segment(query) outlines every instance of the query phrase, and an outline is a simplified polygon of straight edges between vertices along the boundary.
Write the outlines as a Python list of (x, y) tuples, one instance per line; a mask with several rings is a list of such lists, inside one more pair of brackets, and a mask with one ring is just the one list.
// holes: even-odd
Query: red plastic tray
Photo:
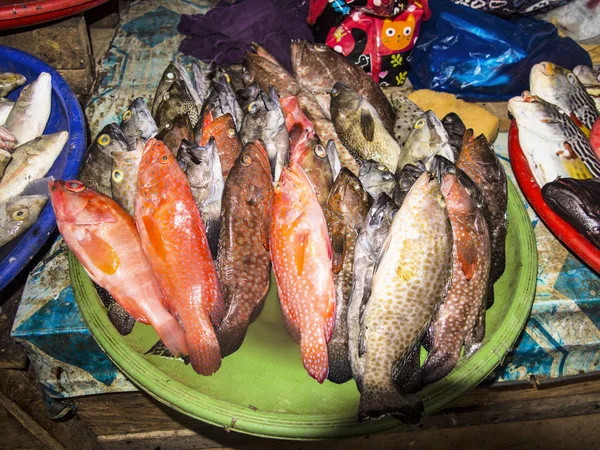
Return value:
[(68, 17), (87, 10), (107, 2), (109, 0), (93, 0), (89, 1), (75, 0), (41, 0), (19, 1), (12, 1), (0, 0), (0, 30), (10, 29), (43, 23)]
[(525, 156), (522, 151), (519, 141), (517, 124), (513, 119), (509, 131), (508, 149), (510, 161), (516, 180), (529, 203), (548, 227), (562, 242), (566, 246), (595, 271), (600, 273), (600, 250), (585, 238), (568, 223), (556, 214), (543, 199), (541, 189), (535, 180)]

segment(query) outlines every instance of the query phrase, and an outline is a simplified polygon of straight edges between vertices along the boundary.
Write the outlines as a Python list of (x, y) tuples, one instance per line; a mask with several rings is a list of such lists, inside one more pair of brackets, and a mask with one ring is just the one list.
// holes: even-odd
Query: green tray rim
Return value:
[[(225, 429), (262, 437), (295, 440), (310, 440), (354, 436), (378, 432), (396, 427), (400, 423), (393, 419), (385, 419), (357, 424), (355, 410), (342, 414), (286, 414), (251, 410), (248, 406), (236, 405), (216, 399), (196, 391), (172, 378), (129, 347), (110, 323), (88, 275), (73, 253), (69, 250), (69, 267), (72, 286), (79, 309), (94, 339), (115, 365), (138, 387), (162, 403), (184, 414)], [(451, 372), (447, 377), (428, 386), (419, 394), (423, 400), (427, 415), (437, 412), (484, 380), (503, 359), (521, 333), (532, 308), (537, 280), (538, 259), (535, 235), (524, 205), (513, 183), (508, 181), (508, 207), (509, 227), (515, 227), (522, 258), (520, 262), (520, 275), (514, 289), (515, 295), (499, 328), (471, 358)]]

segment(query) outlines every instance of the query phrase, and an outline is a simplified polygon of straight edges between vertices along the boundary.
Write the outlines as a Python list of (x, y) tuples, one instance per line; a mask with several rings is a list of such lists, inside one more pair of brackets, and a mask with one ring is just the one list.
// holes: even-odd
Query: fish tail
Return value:
[(207, 376), (212, 374), (219, 369), (221, 362), (221, 353), (219, 343), (211, 322), (207, 316), (203, 315), (200, 317), (195, 317), (194, 322), (192, 326), (186, 326), (186, 341), (192, 366), (197, 373)]
[(407, 394), (401, 393), (391, 386), (387, 389), (383, 388), (375, 389), (364, 386), (360, 399), (359, 406), (358, 418), (361, 422), (368, 419), (377, 419), (389, 415), (405, 423), (412, 424), (419, 424), (423, 411), (423, 404), (421, 399), (415, 394)]
[(241, 346), (245, 337), (250, 321), (250, 315), (243, 310), (238, 304), (234, 302), (231, 305), (219, 327), (215, 331), (220, 345), (221, 355), (223, 357), (227, 356), (238, 350)]
[(186, 336), (178, 321), (174, 317), (170, 316), (163, 322), (159, 324), (152, 324), (160, 338), (172, 355), (176, 357), (188, 354), (188, 348), (186, 342)]
[(304, 367), (310, 375), (321, 384), (327, 378), (329, 369), (328, 356), (328, 352), (323, 324), (316, 323), (309, 328), (302, 330), (300, 343), (301, 349), (301, 353)]
[(455, 351), (451, 351), (450, 349), (441, 349), (434, 346), (429, 353), (422, 367), (422, 381), (425, 386), (436, 381), (448, 375), (454, 369), (459, 357), (459, 353)]

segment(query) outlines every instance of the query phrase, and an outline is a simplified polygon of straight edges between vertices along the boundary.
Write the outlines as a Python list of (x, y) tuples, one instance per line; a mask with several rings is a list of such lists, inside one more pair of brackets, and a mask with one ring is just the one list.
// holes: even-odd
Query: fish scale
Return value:
[(137, 180), (140, 161), (141, 161), (143, 148), (140, 148), (134, 151), (118, 152), (113, 152), (113, 162), (111, 180), (111, 188), (112, 198), (130, 215), (134, 216), (134, 206), (135, 196), (137, 189)]

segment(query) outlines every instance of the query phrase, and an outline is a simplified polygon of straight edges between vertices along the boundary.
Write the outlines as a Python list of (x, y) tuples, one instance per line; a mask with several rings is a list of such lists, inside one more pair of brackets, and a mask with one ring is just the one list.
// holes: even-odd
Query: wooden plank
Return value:
[(10, 335), (11, 330), (22, 293), (22, 287), (4, 303), (0, 307), (0, 369), (22, 369), (26, 367), (27, 357), (24, 348), (13, 340)]
[(36, 439), (11, 415), (3, 408), (0, 408), (0, 435), (2, 438), (0, 441), (0, 449), (7, 448), (29, 449), (32, 450), (44, 449), (44, 446)]

